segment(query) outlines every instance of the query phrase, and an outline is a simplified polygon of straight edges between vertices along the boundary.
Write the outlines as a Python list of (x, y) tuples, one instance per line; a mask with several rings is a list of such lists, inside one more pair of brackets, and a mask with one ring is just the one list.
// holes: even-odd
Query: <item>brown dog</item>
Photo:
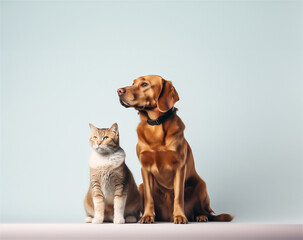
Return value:
[(178, 116), (173, 106), (179, 99), (178, 94), (170, 81), (166, 81), (162, 77), (155, 75), (150, 75), (134, 80), (133, 85), (118, 89), (118, 94), (120, 99), (120, 103), (125, 107), (133, 107), (138, 110), (141, 120), (137, 128), (138, 139), (137, 150), (137, 154), (142, 166), (141, 170), (142, 174), (143, 182), (139, 187), (141, 197), (142, 209), (144, 213), (141, 219), (141, 223), (152, 223), (155, 221), (174, 221), (174, 223), (186, 223), (190, 221), (206, 222), (207, 221), (231, 221), (233, 217), (227, 214), (214, 215), (210, 206), (210, 202), (205, 183), (196, 172), (191, 148), (185, 139), (183, 132), (185, 127), (183, 122)]

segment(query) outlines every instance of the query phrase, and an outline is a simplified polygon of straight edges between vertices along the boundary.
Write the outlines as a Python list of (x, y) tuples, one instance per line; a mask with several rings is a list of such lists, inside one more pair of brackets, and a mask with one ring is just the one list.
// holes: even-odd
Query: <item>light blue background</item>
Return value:
[(303, 133), (302, 62), (302, 1), (242, 1), (224, 1), (216, 2), (182, 1), (74, 2), (70, 1), (36, 2), (1, 1), (1, 222), (82, 222), (84, 218), (83, 199), (89, 184), (88, 156), (90, 151), (88, 140), (90, 132), (87, 123), (91, 122), (100, 127), (108, 127), (116, 121), (120, 127), (121, 144), (127, 155), (126, 161), (133, 173), (137, 183), (141, 183), (140, 166), (135, 153), (136, 127), (140, 119), (134, 110), (122, 108), (118, 100), (116, 89), (131, 84), (134, 79), (142, 75), (157, 74), (172, 81), (181, 99), (176, 105), (179, 109), (179, 114), (186, 126), (185, 135), (193, 150), (197, 171), (207, 184), (212, 207), (217, 213), (226, 212), (236, 215), (235, 222), (303, 223), (302, 137)]

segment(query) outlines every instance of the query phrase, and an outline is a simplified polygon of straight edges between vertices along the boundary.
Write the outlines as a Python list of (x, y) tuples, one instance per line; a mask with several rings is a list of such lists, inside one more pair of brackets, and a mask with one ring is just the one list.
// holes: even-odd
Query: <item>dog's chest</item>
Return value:
[(162, 145), (165, 145), (165, 133), (161, 125), (156, 125), (152, 126), (148, 125), (147, 127), (141, 128), (139, 132), (138, 133), (139, 137), (139, 141), (151, 147), (152, 148), (158, 148)]
[(144, 168), (151, 172), (157, 180), (158, 183), (169, 189), (173, 188), (173, 182), (175, 169), (179, 162), (177, 157), (177, 153), (174, 151), (166, 150), (168, 151), (146, 151), (140, 154), (140, 160), (143, 168)]

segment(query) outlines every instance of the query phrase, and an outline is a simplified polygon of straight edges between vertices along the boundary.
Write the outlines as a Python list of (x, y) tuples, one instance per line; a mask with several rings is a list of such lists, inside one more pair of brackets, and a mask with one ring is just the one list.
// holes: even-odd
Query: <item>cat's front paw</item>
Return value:
[(113, 222), (115, 223), (113, 224), (124, 224), (125, 223), (125, 219), (122, 217), (115, 217)]
[(97, 218), (96, 217), (92, 219), (92, 223), (95, 224), (102, 224), (103, 222), (103, 218), (100, 218), (102, 217)]
[(86, 223), (91, 223), (93, 218), (91, 217), (86, 217), (85, 220)]

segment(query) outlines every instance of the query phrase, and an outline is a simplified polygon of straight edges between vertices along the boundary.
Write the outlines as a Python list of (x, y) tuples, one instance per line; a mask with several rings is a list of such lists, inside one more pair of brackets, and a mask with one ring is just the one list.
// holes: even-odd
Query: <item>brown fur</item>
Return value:
[(228, 214), (214, 215), (213, 211), (210, 207), (210, 201), (207, 191), (205, 182), (200, 178), (195, 169), (192, 151), (183, 134), (185, 127), (182, 121), (175, 112), (163, 123), (159, 125), (151, 126), (146, 122), (148, 117), (155, 120), (173, 107), (175, 103), (179, 100), (178, 94), (170, 81), (166, 81), (162, 77), (154, 75), (149, 75), (135, 80), (132, 86), (125, 87), (118, 90), (121, 104), (126, 107), (134, 107), (139, 113), (141, 120), (137, 128), (138, 139), (137, 150), (137, 154), (142, 166), (142, 173), (143, 183), (139, 187), (142, 209), (144, 213), (141, 219), (141, 223), (151, 223), (155, 221), (170, 221), (176, 223), (186, 223), (190, 221), (206, 222), (207, 221), (230, 221), (234, 218)]

